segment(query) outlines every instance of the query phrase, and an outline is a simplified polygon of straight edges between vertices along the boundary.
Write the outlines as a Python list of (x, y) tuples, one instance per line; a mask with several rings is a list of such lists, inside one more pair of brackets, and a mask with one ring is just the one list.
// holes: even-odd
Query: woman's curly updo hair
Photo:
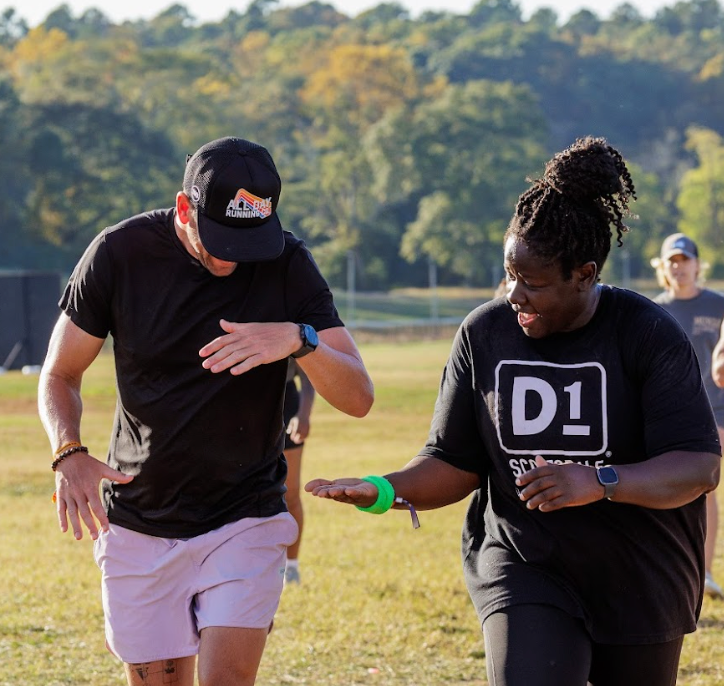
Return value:
[(527, 179), (533, 185), (519, 197), (514, 215), (505, 234), (505, 241), (512, 237), (525, 243), (527, 247), (546, 262), (560, 264), (564, 278), (569, 280), (574, 268), (591, 261), (596, 263), (600, 274), (611, 248), (611, 225), (616, 227), (618, 244), (622, 246), (622, 235), (629, 230), (622, 219), (630, 215), (628, 204), (630, 198), (636, 199), (634, 184), (621, 154), (604, 139), (590, 137), (578, 138), (573, 145), (558, 153), (546, 164), (543, 178), (535, 180)]

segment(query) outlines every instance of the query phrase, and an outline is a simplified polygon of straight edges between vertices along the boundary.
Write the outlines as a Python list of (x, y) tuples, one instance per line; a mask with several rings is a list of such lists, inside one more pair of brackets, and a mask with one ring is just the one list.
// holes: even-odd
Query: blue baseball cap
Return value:
[(662, 260), (666, 260), (675, 255), (683, 255), (691, 259), (698, 259), (699, 255), (698, 247), (694, 241), (682, 233), (676, 233), (667, 237), (663, 242), (660, 255)]

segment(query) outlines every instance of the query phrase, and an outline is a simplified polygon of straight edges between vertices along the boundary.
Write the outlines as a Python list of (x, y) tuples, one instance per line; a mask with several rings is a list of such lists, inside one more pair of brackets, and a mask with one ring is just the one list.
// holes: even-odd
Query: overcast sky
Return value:
[[(14, 7), (17, 14), (26, 20), (31, 27), (41, 23), (49, 12), (66, 3), (76, 17), (91, 7), (98, 8), (116, 24), (127, 19), (152, 18), (174, 3), (183, 4), (199, 21), (219, 21), (232, 9), (243, 12), (248, 4), (248, 0), (64, 0), (6, 0), (0, 3), (0, 8)], [(608, 17), (612, 10), (622, 4), (622, 0), (516, 0), (526, 18), (539, 7), (554, 7), (561, 19), (565, 19), (578, 10), (584, 8), (592, 10), (602, 18)], [(400, 4), (408, 8), (415, 17), (425, 10), (447, 10), (457, 13), (466, 13), (476, 4), (476, 0), (400, 0)], [(382, 0), (324, 0), (342, 12), (351, 16), (380, 4)], [(677, 0), (628, 0), (646, 17), (650, 17), (661, 7), (674, 5)], [(281, 0), (281, 4), (290, 6), (304, 4), (305, 0)]]

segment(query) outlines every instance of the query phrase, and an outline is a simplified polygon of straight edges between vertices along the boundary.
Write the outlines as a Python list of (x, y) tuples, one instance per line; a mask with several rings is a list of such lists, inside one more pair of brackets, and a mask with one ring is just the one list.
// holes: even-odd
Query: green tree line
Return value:
[(606, 18), (584, 9), (562, 22), (551, 6), (525, 19), (513, 0), (480, 0), (469, 13), (427, 12), (414, 19), (401, 5), (387, 2), (351, 17), (318, 0), (296, 7), (279, 7), (277, 0), (253, 0), (243, 12), (232, 10), (219, 22), (201, 23), (181, 4), (173, 4), (152, 19), (114, 24), (97, 9), (76, 16), (63, 4), (32, 28), (12, 6), (0, 15), (0, 268), (70, 269), (91, 237), (103, 228), (142, 210), (171, 205), (181, 181), (185, 155), (212, 138), (235, 134), (265, 144), (274, 157), (283, 180), (280, 214), (285, 227), (306, 240), (333, 286), (343, 285), (350, 260), (355, 262), (358, 289), (379, 290), (404, 285), (426, 285), (430, 263), (436, 264), (439, 284), (489, 286), (501, 275), (501, 238), (519, 193), (552, 153), (585, 135), (605, 136), (630, 161), (639, 197), (624, 248), (614, 251), (604, 276), (611, 281), (652, 274), (648, 263), (665, 235), (682, 229), (698, 240), (715, 276), (724, 277), (724, 10), (716, 0), (681, 0), (647, 18), (624, 2)]

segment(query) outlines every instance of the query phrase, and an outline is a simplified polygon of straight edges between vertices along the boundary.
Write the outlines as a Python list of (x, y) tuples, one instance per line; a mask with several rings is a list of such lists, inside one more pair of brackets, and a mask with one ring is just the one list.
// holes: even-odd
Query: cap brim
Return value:
[(273, 212), (267, 221), (256, 227), (244, 228), (230, 227), (219, 223), (199, 213), (197, 215), (199, 237), (204, 248), (215, 258), (230, 262), (248, 262), (267, 261), (276, 259), (282, 254), (285, 244), (282, 226), (277, 214)]
[(690, 252), (686, 251), (682, 249), (674, 249), (667, 252), (661, 256), (661, 260), (666, 260), (675, 255), (683, 255), (690, 259), (698, 259), (698, 256)]

